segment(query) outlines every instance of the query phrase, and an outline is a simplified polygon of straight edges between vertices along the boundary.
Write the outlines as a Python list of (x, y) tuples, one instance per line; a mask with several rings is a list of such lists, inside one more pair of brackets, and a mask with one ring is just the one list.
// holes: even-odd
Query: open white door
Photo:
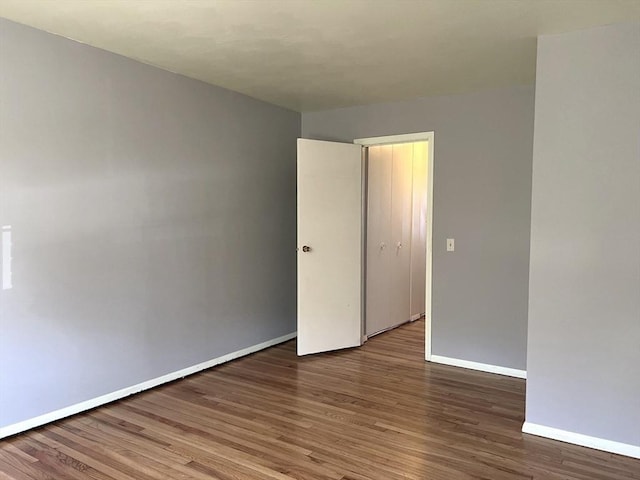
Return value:
[(363, 260), (363, 164), (361, 147), (357, 145), (302, 139), (298, 139), (297, 174), (297, 225), (298, 259), (297, 265), (298, 295), (297, 346), (299, 356), (361, 345), (362, 330)]

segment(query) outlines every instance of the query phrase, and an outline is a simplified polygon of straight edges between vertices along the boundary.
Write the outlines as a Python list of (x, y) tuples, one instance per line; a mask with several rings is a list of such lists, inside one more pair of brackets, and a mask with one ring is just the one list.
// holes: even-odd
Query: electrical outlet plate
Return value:
[(2, 228), (2, 274), (2, 289), (5, 290), (12, 288), (11, 251), (12, 244), (11, 235), (11, 225), (4, 225)]
[(448, 253), (449, 252), (453, 252), (455, 249), (455, 240), (452, 238), (448, 238), (446, 244)]

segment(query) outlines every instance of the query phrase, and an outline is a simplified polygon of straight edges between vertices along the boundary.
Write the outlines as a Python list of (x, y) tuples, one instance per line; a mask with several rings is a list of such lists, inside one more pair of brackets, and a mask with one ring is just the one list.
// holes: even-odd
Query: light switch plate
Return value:
[(455, 240), (452, 238), (448, 238), (447, 241), (446, 245), (447, 247), (447, 252), (453, 252), (455, 249)]
[(11, 252), (12, 245), (11, 234), (11, 226), (7, 225), (2, 226), (1, 242), (2, 246), (1, 248), (2, 252), (2, 289), (4, 290), (11, 289), (12, 287)]

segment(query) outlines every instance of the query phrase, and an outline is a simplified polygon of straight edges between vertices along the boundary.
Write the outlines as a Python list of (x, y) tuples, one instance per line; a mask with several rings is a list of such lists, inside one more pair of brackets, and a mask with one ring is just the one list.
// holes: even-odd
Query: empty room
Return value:
[(0, 480), (205, 480), (434, 480), (461, 479), (640, 480), (640, 0), (0, 0)]

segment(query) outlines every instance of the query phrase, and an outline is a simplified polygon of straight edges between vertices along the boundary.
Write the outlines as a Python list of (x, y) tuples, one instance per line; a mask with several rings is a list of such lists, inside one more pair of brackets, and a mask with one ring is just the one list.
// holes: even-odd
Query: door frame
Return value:
[(434, 131), (404, 134), (362, 138), (354, 139), (353, 143), (366, 147), (392, 144), (411, 143), (422, 141), (426, 141), (428, 150), (427, 183), (426, 254), (425, 302), (425, 360), (430, 362), (431, 358), (432, 328), (432, 303), (433, 249), (433, 196), (434, 174)]

